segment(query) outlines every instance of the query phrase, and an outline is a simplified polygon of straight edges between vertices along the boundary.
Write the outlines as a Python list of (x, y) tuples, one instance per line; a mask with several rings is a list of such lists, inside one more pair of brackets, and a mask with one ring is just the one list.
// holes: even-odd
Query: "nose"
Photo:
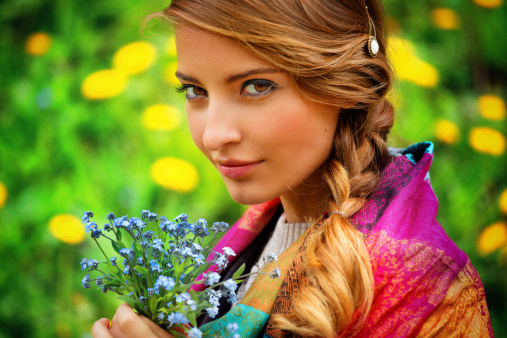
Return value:
[(206, 119), (206, 123), (203, 135), (203, 146), (209, 151), (216, 151), (220, 150), (226, 145), (239, 143), (241, 140), (240, 122), (234, 113), (234, 109), (230, 103), (229, 104), (218, 101), (211, 102), (210, 99)]

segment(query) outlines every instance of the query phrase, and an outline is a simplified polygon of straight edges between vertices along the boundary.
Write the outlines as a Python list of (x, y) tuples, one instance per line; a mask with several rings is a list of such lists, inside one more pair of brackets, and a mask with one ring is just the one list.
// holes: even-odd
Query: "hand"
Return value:
[(161, 328), (149, 319), (134, 312), (128, 304), (124, 303), (118, 307), (111, 324), (107, 318), (103, 318), (95, 322), (92, 328), (92, 333), (94, 338), (133, 338), (137, 337), (148, 338), (173, 338), (173, 336)]

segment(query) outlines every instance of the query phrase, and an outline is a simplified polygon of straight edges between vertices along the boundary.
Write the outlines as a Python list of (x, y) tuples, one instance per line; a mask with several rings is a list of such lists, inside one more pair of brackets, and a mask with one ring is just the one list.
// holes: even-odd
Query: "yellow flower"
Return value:
[(150, 67), (154, 63), (157, 56), (156, 48), (150, 43), (142, 41), (136, 41), (128, 44), (119, 49), (115, 54), (113, 58), (113, 67), (119, 69), (130, 75), (141, 73)]
[(507, 188), (501, 193), (499, 203), (500, 209), (503, 213), (507, 215)]
[(5, 186), (1, 181), (0, 184), (0, 209), (4, 206), (7, 199), (7, 190)]
[(66, 214), (55, 215), (50, 221), (49, 224), (49, 228), (52, 235), (58, 239), (66, 243), (71, 244), (77, 244), (83, 241), (85, 237), (85, 232), (84, 227), (81, 222), (78, 218), (72, 215)]
[(445, 143), (452, 144), (456, 143), (459, 137), (459, 130), (457, 125), (450, 121), (446, 120), (438, 120), (435, 127), (435, 134), (438, 140)]
[(198, 183), (199, 177), (196, 168), (190, 163), (181, 159), (169, 157), (165, 157), (157, 160), (151, 167), (150, 172), (151, 176), (156, 183), (167, 189), (174, 190), (180, 192), (189, 192), (195, 189)]
[(432, 10), (431, 14), (433, 22), (436, 26), (442, 29), (447, 30), (451, 30), (459, 28), (459, 18), (456, 12), (448, 8), (437, 8)]
[(153, 130), (172, 130), (176, 129), (179, 125), (181, 121), (181, 113), (177, 107), (171, 105), (163, 104), (155, 104), (145, 109), (142, 114), (142, 123), (145, 128)]
[(39, 32), (30, 35), (27, 39), (26, 44), (26, 52), (31, 55), (38, 56), (45, 54), (49, 50), (51, 43), (51, 37), (47, 33)]
[(175, 73), (177, 69), (177, 62), (171, 62), (164, 67), (163, 76), (164, 81), (172, 85), (180, 85), (180, 81), (176, 78)]
[(123, 92), (127, 84), (128, 78), (124, 72), (114, 69), (109, 69), (105, 70), (101, 70), (93, 73), (86, 77), (82, 85), (82, 92), (83, 96), (89, 99), (101, 99), (110, 98), (118, 95)]
[(479, 97), (478, 107), (479, 105), (479, 110), (482, 116), (489, 119), (494, 120), (501, 120), (505, 118), (506, 112), (505, 102), (499, 97), (494, 95), (483, 95)]
[(470, 144), (475, 150), (497, 156), (501, 155), (505, 150), (506, 142), (504, 136), (499, 132), (493, 129), (485, 127), (476, 127), (471, 130), (469, 137)]
[(412, 82), (417, 85), (425, 87), (432, 87), (436, 86), (439, 80), (439, 75), (436, 69), (430, 64), (418, 58), (414, 53), (414, 46), (407, 40), (394, 37), (390, 37), (388, 40), (389, 51), (388, 52), (393, 64), (395, 68), (396, 74), (400, 79)]
[(484, 229), (479, 238), (477, 243), (478, 251), (483, 256), (487, 255), (503, 246), (507, 243), (507, 226), (505, 222), (500, 221), (493, 224)]
[(475, 3), (480, 6), (488, 8), (496, 8), (502, 5), (502, 0), (474, 0)]
[(175, 39), (173, 35), (172, 37), (168, 39), (165, 45), (165, 52), (166, 54), (171, 56), (176, 57), (176, 48)]

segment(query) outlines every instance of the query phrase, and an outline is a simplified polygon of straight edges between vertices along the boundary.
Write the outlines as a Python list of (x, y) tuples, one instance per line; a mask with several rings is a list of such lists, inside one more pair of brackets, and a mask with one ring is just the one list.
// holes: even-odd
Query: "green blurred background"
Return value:
[[(194, 220), (199, 217), (233, 223), (244, 209), (230, 199), (217, 173), (195, 147), (186, 128), (183, 95), (175, 93), (175, 57), (169, 29), (142, 37), (138, 30), (143, 16), (167, 6), (167, 1), (157, 0), (130, 2), (89, 0), (85, 3), (72, 0), (5, 0), (0, 5), (0, 258), (0, 337), (89, 337), (92, 323), (102, 316), (111, 317), (118, 303), (114, 294), (83, 289), (80, 282), (84, 275), (79, 265), (82, 258), (101, 258), (93, 241), (85, 236), (79, 219), (84, 210), (93, 210), (100, 225), (111, 210), (120, 215), (140, 216), (141, 209), (148, 209), (171, 218), (185, 211)], [(435, 160), (431, 171), (432, 183), (441, 203), (438, 218), (452, 239), (468, 254), (483, 280), (496, 336), (507, 336), (507, 329), (501, 320), (507, 318), (507, 226), (506, 127), (505, 108), (507, 70), (505, 33), (507, 29), (507, 12), (502, 0), (473, 0), (423, 1), (385, 0), (391, 30), (390, 51), (399, 79), (391, 95), (397, 110), (396, 123), (390, 138), (390, 146), (401, 147), (427, 139), (435, 143)]]

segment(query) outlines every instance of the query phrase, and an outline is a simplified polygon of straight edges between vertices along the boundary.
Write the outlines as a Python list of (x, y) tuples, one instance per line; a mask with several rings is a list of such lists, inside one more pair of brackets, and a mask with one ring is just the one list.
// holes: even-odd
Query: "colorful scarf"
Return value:
[[(435, 220), (438, 202), (430, 185), (428, 172), (433, 158), (433, 144), (427, 142), (416, 144), (406, 149), (392, 151), (393, 160), (383, 171), (382, 179), (377, 190), (361, 210), (349, 220), (366, 235), (366, 246), (370, 256), (374, 279), (374, 301), (365, 324), (356, 337), (468, 336), (481, 337), (493, 336), (483, 285), (476, 271), (465, 253), (461, 252)], [(270, 320), (271, 314), (278, 313), (284, 314), (292, 312), (292, 296), (310, 283), (302, 271), (302, 260), (308, 240), (322, 225), (324, 219), (320, 219), (273, 262), (264, 268), (265, 273), (277, 267), (282, 271), (281, 279), (273, 279), (266, 275), (259, 275), (241, 301), (224, 316), (201, 327), (217, 335), (228, 336), (227, 323), (239, 323), (241, 337), (295, 337), (293, 333), (274, 328)], [(240, 253), (248, 247), (274, 215), (280, 203), (279, 199), (249, 207), (245, 213), (217, 244), (217, 249), (227, 246)]]

